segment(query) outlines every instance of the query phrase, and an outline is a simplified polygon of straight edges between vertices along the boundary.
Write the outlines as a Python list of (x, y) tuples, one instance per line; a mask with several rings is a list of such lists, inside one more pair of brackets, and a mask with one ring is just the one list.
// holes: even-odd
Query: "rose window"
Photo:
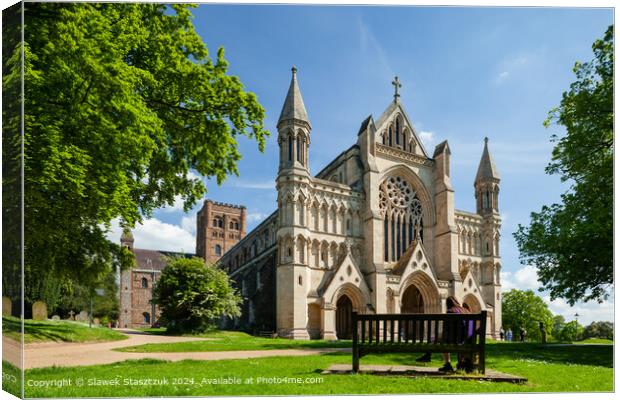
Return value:
[(423, 240), (422, 233), (422, 215), (423, 213), (422, 204), (417, 197), (416, 192), (412, 187), (407, 180), (399, 176), (393, 176), (386, 179), (380, 186), (379, 199), (380, 214), (384, 217), (384, 256), (385, 261), (390, 262), (398, 260), (410, 245), (413, 240)]

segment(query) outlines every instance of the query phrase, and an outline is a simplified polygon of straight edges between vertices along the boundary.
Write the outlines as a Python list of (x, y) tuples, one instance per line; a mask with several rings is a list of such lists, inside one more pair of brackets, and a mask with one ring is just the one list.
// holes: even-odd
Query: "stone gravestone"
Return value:
[(67, 319), (71, 320), (75, 320), (74, 316), (75, 314), (75, 312), (71, 310), (69, 313), (69, 318)]
[(12, 310), (12, 303), (11, 299), (3, 295), (2, 300), (2, 315), (7, 316), (11, 316)]
[(99, 325), (100, 323), (100, 322), (99, 318), (94, 318), (93, 320), (93, 324), (95, 325)]
[(55, 321), (60, 321), (60, 317), (58, 315), (54, 315), (53, 317), (52, 315), (52, 320)]
[(75, 320), (81, 322), (88, 322), (89, 319), (87, 311), (82, 310), (79, 314), (75, 316)]
[(32, 318), (35, 320), (46, 320), (48, 316), (47, 313), (47, 304), (42, 301), (36, 301), (32, 306)]

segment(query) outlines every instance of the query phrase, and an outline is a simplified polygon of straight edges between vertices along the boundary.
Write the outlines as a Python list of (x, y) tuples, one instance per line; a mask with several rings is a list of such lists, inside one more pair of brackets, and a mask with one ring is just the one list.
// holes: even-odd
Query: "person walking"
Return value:
[(524, 342), (526, 333), (526, 331), (524, 327), (521, 327), (519, 332), (520, 336), (520, 341), (523, 342)]
[(503, 327), (504, 326), (500, 327), (499, 333), (500, 337), (500, 341), (504, 341), (505, 332), (504, 331)]

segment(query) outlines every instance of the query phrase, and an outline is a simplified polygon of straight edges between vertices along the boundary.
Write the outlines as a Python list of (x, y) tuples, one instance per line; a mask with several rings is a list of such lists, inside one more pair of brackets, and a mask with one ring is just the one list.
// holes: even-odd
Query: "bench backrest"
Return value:
[(485, 346), (487, 312), (483, 311), (478, 314), (364, 314), (352, 313), (352, 337), (354, 347), (376, 346), (397, 344), (402, 345), (460, 345), (478, 347)]

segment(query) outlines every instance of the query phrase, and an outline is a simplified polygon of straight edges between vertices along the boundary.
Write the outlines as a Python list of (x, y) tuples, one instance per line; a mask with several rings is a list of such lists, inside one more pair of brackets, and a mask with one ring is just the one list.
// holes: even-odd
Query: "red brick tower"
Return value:
[(246, 207), (237, 205), (216, 202), (206, 199), (202, 208), (197, 215), (197, 231), (196, 254), (208, 263), (214, 263), (227, 251), (246, 235)]

